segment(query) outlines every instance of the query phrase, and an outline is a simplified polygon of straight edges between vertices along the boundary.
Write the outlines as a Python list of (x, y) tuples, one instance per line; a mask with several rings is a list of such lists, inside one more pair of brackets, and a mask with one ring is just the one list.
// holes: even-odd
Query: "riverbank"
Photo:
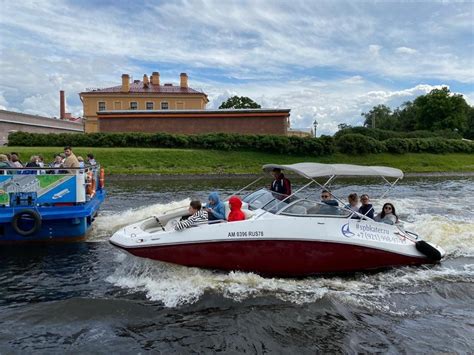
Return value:
[[(107, 175), (135, 175), (140, 176), (149, 175), (155, 179), (161, 177), (170, 176), (191, 175), (217, 176), (221, 178), (227, 175), (243, 174), (253, 176), (261, 173), (261, 165), (268, 163), (290, 164), (304, 161), (309, 162), (332, 163), (347, 163), (363, 165), (378, 165), (396, 167), (408, 174), (415, 173), (450, 173), (456, 176), (463, 174), (474, 172), (474, 154), (414, 154), (414, 153), (398, 155), (384, 153), (359, 156), (340, 154), (320, 157), (310, 156), (283, 156), (278, 154), (244, 151), (227, 151), (184, 149), (134, 148), (90, 148), (78, 147), (74, 149), (75, 154), (85, 157), (87, 153), (93, 153), (97, 159), (106, 170)], [(2, 147), (0, 153), (13, 152), (18, 152), (23, 162), (27, 162), (30, 156), (42, 154), (47, 162), (51, 161), (54, 154), (62, 151), (61, 147)]]

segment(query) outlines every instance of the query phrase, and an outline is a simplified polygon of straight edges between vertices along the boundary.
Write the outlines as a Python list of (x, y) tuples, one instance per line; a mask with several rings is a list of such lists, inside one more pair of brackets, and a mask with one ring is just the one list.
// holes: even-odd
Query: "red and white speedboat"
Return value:
[[(236, 222), (206, 223), (181, 231), (175, 231), (174, 226), (181, 217), (187, 214), (187, 207), (155, 216), (120, 229), (109, 239), (112, 244), (137, 256), (188, 266), (226, 270), (238, 270), (278, 276), (302, 276), (314, 274), (351, 272), (409, 265), (415, 265), (438, 262), (446, 254), (441, 248), (421, 240), (416, 234), (406, 231), (400, 226), (380, 223), (343, 207), (333, 207), (307, 198), (312, 185), (318, 185), (318, 189), (324, 187), (337, 176), (380, 176), (392, 186), (403, 177), (403, 171), (394, 168), (340, 164), (299, 163), (290, 165), (263, 165), (264, 171), (270, 171), (274, 168), (290, 171), (308, 179), (308, 183), (286, 199), (266, 189), (260, 189), (244, 197), (243, 201), (248, 211), (246, 220)], [(329, 177), (328, 181), (323, 185), (315, 181), (319, 177)], [(387, 179), (395, 179), (391, 184)]]

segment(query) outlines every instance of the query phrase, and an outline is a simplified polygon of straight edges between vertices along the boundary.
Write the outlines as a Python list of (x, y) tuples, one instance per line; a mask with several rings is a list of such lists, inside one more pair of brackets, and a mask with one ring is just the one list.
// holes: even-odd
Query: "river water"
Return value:
[[(191, 197), (205, 198), (213, 188), (226, 196), (248, 182), (211, 181), (171, 182), (111, 182), (107, 185), (109, 196), (87, 242), (69, 245), (5, 247), (0, 248), (0, 353), (142, 353), (151, 352), (174, 353), (291, 353), (312, 354), (316, 352), (347, 353), (373, 352), (394, 353), (472, 353), (474, 346), (474, 216), (472, 209), (474, 182), (472, 178), (449, 179), (406, 179), (389, 194), (406, 226), (433, 242), (440, 244), (447, 252), (447, 257), (440, 265), (404, 268), (345, 276), (313, 277), (298, 279), (265, 278), (252, 273), (211, 271), (184, 267), (133, 257), (114, 248), (107, 241), (111, 234), (121, 226), (170, 208), (186, 205)], [(375, 196), (382, 190), (371, 181), (363, 187), (350, 181), (334, 185), (335, 193), (345, 197), (350, 192), (368, 192)]]

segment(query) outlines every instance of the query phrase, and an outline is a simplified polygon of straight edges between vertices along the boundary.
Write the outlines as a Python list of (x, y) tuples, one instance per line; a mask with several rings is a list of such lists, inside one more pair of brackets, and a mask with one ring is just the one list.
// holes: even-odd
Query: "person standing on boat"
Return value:
[[(64, 148), (64, 153), (66, 156), (63, 165), (64, 168), (79, 168), (80, 166), (78, 159), (72, 151), (72, 149), (69, 145)], [(70, 170), (67, 172), (71, 173), (75, 173), (75, 170)]]
[(375, 221), (379, 222), (393, 225), (399, 222), (398, 217), (396, 214), (395, 208), (393, 204), (389, 203), (385, 203), (383, 206), (382, 211), (375, 216)]
[(177, 223), (174, 228), (178, 231), (194, 226), (198, 224), (205, 223), (208, 221), (208, 215), (206, 210), (202, 209), (201, 202), (197, 200), (192, 200), (188, 209), (188, 210), (191, 215), (190, 217)]
[(279, 168), (275, 168), (272, 170), (272, 174), (274, 178), (274, 180), (271, 185), (270, 190), (276, 192), (280, 194), (285, 198), (291, 195), (291, 184), (290, 180), (286, 178)]
[(219, 196), (217, 192), (211, 192), (208, 198), (210, 200), (205, 209), (208, 214), (208, 219), (212, 221), (213, 220), (224, 220), (225, 218), (225, 209), (224, 205), (220, 200)]
[(366, 194), (362, 194), (360, 200), (362, 204), (360, 208), (359, 209), (359, 213), (364, 215), (372, 219), (374, 218), (374, 209), (372, 205), (372, 204), (369, 203), (369, 196)]

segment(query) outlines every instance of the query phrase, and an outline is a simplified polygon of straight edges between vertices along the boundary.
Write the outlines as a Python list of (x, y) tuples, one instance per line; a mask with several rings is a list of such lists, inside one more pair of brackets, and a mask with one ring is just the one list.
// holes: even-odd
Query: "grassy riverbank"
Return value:
[[(326, 163), (347, 163), (365, 165), (382, 165), (400, 168), (405, 172), (474, 172), (474, 154), (406, 154), (402, 155), (384, 154), (374, 154), (362, 156), (352, 156), (341, 154), (321, 157), (305, 156), (284, 156), (259, 152), (221, 151), (185, 149), (122, 148), (82, 148), (78, 147), (74, 149), (75, 154), (85, 157), (88, 152), (94, 153), (98, 161), (105, 167), (108, 174), (212, 174), (259, 173), (261, 165), (268, 163), (293, 163), (307, 161)], [(48, 162), (52, 160), (53, 154), (63, 151), (57, 147), (4, 147), (0, 149), (0, 153), (4, 153), (14, 151), (19, 153), (23, 162), (27, 162), (31, 155), (42, 154)]]

